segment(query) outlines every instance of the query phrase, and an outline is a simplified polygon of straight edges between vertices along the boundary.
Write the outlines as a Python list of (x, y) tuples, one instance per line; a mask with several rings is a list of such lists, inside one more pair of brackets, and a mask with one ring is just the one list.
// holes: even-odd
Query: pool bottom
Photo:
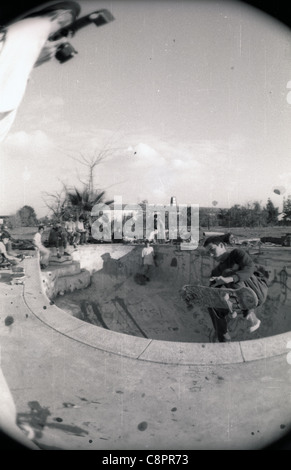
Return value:
[[(92, 275), (90, 287), (55, 297), (54, 301), (57, 306), (71, 315), (93, 325), (117, 332), (140, 337), (165, 341), (200, 343), (208, 343), (215, 342), (216, 338), (210, 317), (206, 309), (195, 307), (188, 309), (179, 294), (179, 286), (169, 285), (158, 278), (158, 274), (143, 286), (135, 283), (134, 276), (126, 277), (118, 277), (101, 272), (97, 272)], [(261, 327), (253, 333), (248, 332), (249, 323), (239, 314), (235, 319), (228, 318), (228, 326), (232, 341), (242, 341), (267, 337), (283, 333), (291, 329), (290, 312), (290, 303), (283, 303), (277, 284), (270, 287), (268, 297), (264, 305), (257, 310), (257, 314), (261, 321)]]

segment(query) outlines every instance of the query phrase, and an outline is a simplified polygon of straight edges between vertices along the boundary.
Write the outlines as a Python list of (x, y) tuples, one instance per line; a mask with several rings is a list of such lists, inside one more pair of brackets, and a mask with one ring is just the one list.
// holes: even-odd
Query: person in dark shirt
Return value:
[[(227, 251), (225, 244), (219, 236), (214, 236), (206, 238), (204, 245), (207, 251), (219, 263), (211, 272), (210, 287), (227, 287), (233, 289), (237, 289), (241, 287), (250, 287), (254, 292), (258, 300), (257, 307), (266, 301), (268, 287), (266, 278), (263, 273), (256, 270), (256, 267), (248, 253), (242, 249), (238, 248)], [(227, 317), (230, 312), (226, 309), (219, 309), (209, 308), (208, 310), (214, 326), (217, 336), (219, 342), (226, 342), (231, 340), (227, 327)], [(250, 325), (249, 331), (252, 333), (260, 327), (261, 322), (257, 317), (254, 309), (242, 311), (244, 318), (249, 321)]]
[(63, 251), (63, 255), (67, 256), (71, 256), (70, 255), (66, 250), (67, 246), (67, 233), (65, 229), (61, 226), (61, 223), (57, 222), (56, 222), (50, 231), (48, 239), (48, 243), (50, 247), (52, 247), (56, 248), (57, 256), (59, 258), (61, 258), (60, 247)]

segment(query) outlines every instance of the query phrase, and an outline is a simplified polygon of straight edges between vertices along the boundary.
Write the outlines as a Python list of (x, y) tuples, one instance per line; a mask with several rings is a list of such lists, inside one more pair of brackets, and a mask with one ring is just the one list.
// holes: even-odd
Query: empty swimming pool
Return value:
[[(176, 246), (159, 245), (155, 246), (156, 256), (156, 266), (152, 268), (149, 281), (142, 285), (135, 282), (135, 274), (141, 271), (141, 246), (105, 244), (83, 247), (74, 253), (75, 263), (80, 265), (80, 273), (90, 273), (90, 281), (87, 287), (76, 290), (70, 279), (78, 283), (78, 273), (66, 276), (66, 270), (55, 281), (55, 290), (50, 295), (58, 307), (81, 320), (106, 329), (134, 336), (166, 341), (207, 343), (215, 341), (214, 329), (206, 308), (196, 307), (188, 309), (180, 297), (179, 290), (184, 284), (199, 283), (206, 285), (214, 262), (201, 248), (191, 251), (182, 251)], [(290, 299), (291, 249), (283, 247), (264, 247), (259, 249), (251, 249), (250, 254), (256, 263), (263, 265), (269, 274), (269, 288), (267, 300), (258, 310), (258, 316), (262, 321), (260, 329), (252, 334), (248, 332), (247, 324), (240, 314), (236, 319), (229, 320), (229, 328), (233, 342), (274, 336), (291, 330)], [(66, 278), (66, 289), (61, 283)]]

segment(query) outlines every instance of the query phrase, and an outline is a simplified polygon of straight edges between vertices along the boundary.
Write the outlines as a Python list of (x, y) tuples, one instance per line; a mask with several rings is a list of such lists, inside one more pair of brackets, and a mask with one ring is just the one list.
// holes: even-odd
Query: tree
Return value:
[(87, 181), (85, 182), (80, 180), (83, 184), (88, 192), (89, 196), (94, 190), (94, 171), (97, 165), (98, 166), (106, 157), (108, 152), (108, 148), (107, 151), (101, 151), (103, 150), (97, 152), (96, 149), (93, 154), (94, 155), (91, 155), (87, 156), (82, 153), (80, 154), (80, 158), (75, 158), (74, 156), (74, 160), (80, 163), (87, 168)]
[(219, 224), (222, 226), (230, 228), (230, 211), (227, 209), (220, 209), (218, 214), (217, 217), (218, 221), (219, 219)]
[(199, 220), (200, 226), (205, 227), (209, 226), (208, 225), (209, 218), (208, 213), (206, 208), (201, 207), (200, 209), (199, 207)]
[(67, 188), (65, 184), (63, 184), (63, 186), (61, 190), (54, 193), (45, 193), (46, 195), (46, 200), (44, 200), (45, 203), (49, 210), (51, 211), (52, 215), (52, 219), (55, 221), (60, 221), (68, 215), (67, 202), (67, 192), (68, 192)]
[(38, 221), (34, 209), (30, 206), (25, 205), (22, 208), (18, 210), (16, 214), (20, 221), (21, 226), (25, 226), (26, 227), (30, 226), (34, 226), (38, 224)]
[(286, 216), (289, 217), (291, 216), (291, 195), (288, 195), (287, 199), (284, 199), (283, 206), (283, 211)]
[(247, 204), (247, 215), (246, 219), (247, 223), (246, 225), (249, 227), (253, 227), (257, 226), (261, 227), (266, 225), (266, 221), (267, 215), (266, 209), (262, 208), (261, 204), (259, 201), (255, 201)]
[(51, 221), (50, 222), (50, 218), (46, 215), (47, 216), (41, 217), (38, 221), (38, 223), (44, 225), (44, 226), (49, 225)]
[(108, 205), (113, 203), (114, 201), (112, 200), (104, 202), (105, 191), (101, 191), (100, 193), (96, 192), (89, 192), (88, 187), (81, 191), (76, 188), (75, 187), (74, 191), (67, 191), (67, 203), (71, 210), (75, 213), (76, 217), (78, 217), (82, 214), (85, 215), (90, 213), (95, 204), (104, 203)]
[(79, 152), (79, 157), (71, 157), (77, 162), (86, 167), (87, 175), (86, 181), (82, 181), (79, 176), (80, 181), (91, 196), (92, 197), (96, 191), (95, 184), (95, 171), (96, 167), (102, 163), (108, 156), (113, 156), (116, 152), (124, 151), (124, 147), (117, 147), (113, 146), (112, 135), (109, 140), (103, 144), (103, 146), (94, 150), (91, 154), (86, 154), (82, 152)]
[(268, 225), (273, 225), (277, 223), (278, 222), (278, 218), (279, 212), (278, 208), (276, 208), (270, 198), (269, 198), (267, 202), (266, 209), (267, 214), (266, 219), (266, 221)]
[(230, 226), (235, 227), (239, 227), (243, 225), (242, 216), (241, 206), (237, 204), (230, 208), (229, 213)]
[(21, 220), (18, 214), (14, 214), (9, 217), (8, 226), (11, 229), (13, 229), (21, 226)]

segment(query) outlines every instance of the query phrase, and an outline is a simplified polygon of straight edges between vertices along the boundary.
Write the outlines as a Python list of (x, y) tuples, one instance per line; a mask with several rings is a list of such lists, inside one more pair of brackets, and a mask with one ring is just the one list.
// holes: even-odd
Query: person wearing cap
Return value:
[[(1, 13), (9, 7), (0, 8), (0, 142), (5, 139), (15, 119), (17, 112), (25, 93), (29, 77), (34, 68), (52, 59), (60, 45), (68, 42), (65, 37), (55, 40), (49, 39), (61, 29), (71, 24), (76, 19), (80, 12), (80, 7), (78, 3), (72, 1), (56, 2), (35, 2), (35, 7), (14, 18), (8, 15)], [(18, 1), (18, 7), (14, 3), (14, 8), (23, 8)]]

